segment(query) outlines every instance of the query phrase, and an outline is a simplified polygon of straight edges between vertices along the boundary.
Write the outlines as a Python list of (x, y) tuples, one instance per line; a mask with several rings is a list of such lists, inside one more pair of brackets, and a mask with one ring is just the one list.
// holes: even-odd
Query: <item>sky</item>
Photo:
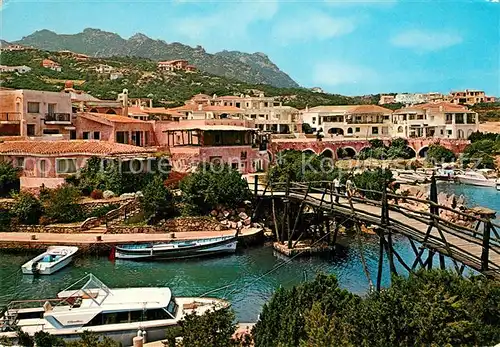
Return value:
[(140, 32), (152, 38), (194, 46), (201, 45), (210, 53), (225, 50), (237, 50), (251, 53), (263, 52), (282, 70), (303, 87), (322, 87), (326, 92), (350, 95), (396, 92), (447, 92), (460, 89), (480, 89), (493, 96), (500, 96), (500, 0), (422, 0), (418, 1), (392, 0), (359, 1), (355, 0), (229, 0), (222, 1), (158, 0), (133, 1), (116, 0), (3, 0), (1, 12), (0, 38), (9, 41), (17, 40), (37, 30), (48, 29), (58, 33), (75, 34), (88, 27), (114, 32), (125, 38)]

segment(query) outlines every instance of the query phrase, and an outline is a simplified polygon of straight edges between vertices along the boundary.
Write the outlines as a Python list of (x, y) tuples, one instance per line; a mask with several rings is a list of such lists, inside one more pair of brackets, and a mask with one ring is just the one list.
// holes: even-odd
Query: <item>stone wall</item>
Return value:
[(185, 217), (181, 218), (177, 218), (169, 220), (158, 226), (140, 225), (142, 226), (126, 225), (117, 225), (109, 226), (107, 233), (123, 234), (136, 233), (167, 233), (186, 232), (209, 231), (214, 231), (229, 230), (228, 226), (222, 224), (215, 219), (204, 217)]
[(11, 231), (15, 232), (36, 233), (59, 233), (63, 234), (83, 232), (80, 224), (76, 224), (74, 225), (22, 225), (12, 226)]

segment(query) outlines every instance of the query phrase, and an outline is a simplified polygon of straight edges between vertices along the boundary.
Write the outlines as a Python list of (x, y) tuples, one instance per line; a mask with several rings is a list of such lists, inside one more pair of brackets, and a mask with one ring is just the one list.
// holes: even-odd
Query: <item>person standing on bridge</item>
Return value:
[(346, 196), (349, 197), (353, 196), (355, 192), (356, 188), (353, 181), (351, 180), (352, 176), (348, 178), (346, 182)]
[(341, 186), (339, 177), (338, 176), (334, 178), (333, 183), (336, 195), (335, 198), (335, 202), (338, 203), (339, 203), (340, 191)]

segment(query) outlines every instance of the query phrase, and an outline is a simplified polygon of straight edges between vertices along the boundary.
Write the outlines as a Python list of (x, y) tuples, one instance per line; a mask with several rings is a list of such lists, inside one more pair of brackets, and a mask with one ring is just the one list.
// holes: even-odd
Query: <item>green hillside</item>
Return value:
[[(187, 73), (183, 72), (167, 73), (156, 72), (156, 62), (148, 59), (123, 57), (101, 58), (91, 58), (85, 61), (81, 61), (67, 54), (36, 50), (25, 51), (3, 52), (1, 56), (1, 63), (5, 65), (27, 65), (33, 70), (25, 74), (11, 73), (0, 74), (3, 87), (32, 89), (52, 91), (61, 91), (66, 80), (75, 80), (74, 88), (84, 90), (96, 97), (104, 99), (115, 99), (124, 88), (128, 89), (130, 97), (149, 97), (153, 99), (155, 105), (180, 105), (197, 93), (224, 95), (236, 95), (243, 94), (256, 95), (262, 91), (268, 96), (280, 96), (284, 104), (301, 109), (307, 106), (371, 103), (377, 103), (378, 96), (352, 97), (322, 93), (315, 93), (303, 88), (281, 88), (260, 84), (250, 84), (227, 78), (213, 75), (205, 72)], [(110, 80), (109, 75), (97, 73), (94, 68), (100, 64), (108, 64), (125, 75), (122, 79)], [(42, 67), (41, 63), (44, 58), (54, 60), (62, 66), (62, 72), (57, 72)]]

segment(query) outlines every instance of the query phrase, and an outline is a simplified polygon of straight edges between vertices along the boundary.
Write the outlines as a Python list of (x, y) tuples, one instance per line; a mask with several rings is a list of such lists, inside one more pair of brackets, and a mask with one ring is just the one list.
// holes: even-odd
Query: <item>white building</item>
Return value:
[(9, 72), (26, 73), (32, 70), (30, 67), (24, 65), (20, 66), (12, 66), (0, 65), (0, 72)]
[(319, 106), (301, 111), (302, 123), (308, 123), (314, 131), (322, 129), (326, 136), (332, 136), (359, 137), (363, 138), (372, 137), (386, 137), (390, 136), (391, 117), (392, 111), (388, 109), (375, 105), (345, 105), (341, 106)]
[(479, 130), (479, 123), (477, 113), (463, 106), (443, 102), (431, 103), (406, 107), (394, 112), (392, 118), (392, 136), (396, 137), (415, 138), (439, 138), (462, 139), (467, 139), (471, 133)]
[(99, 64), (95, 69), (97, 73), (103, 74), (107, 74), (111, 73), (114, 69), (113, 67), (105, 64)]

